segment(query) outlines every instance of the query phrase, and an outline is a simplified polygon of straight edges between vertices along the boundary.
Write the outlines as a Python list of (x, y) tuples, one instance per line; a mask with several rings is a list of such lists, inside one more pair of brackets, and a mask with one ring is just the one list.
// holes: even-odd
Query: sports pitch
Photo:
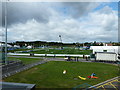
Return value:
[[(17, 74), (4, 79), (4, 81), (13, 82), (21, 83), (25, 83), (36, 84), (36, 87), (39, 88), (71, 88), (75, 87), (84, 83), (87, 83), (91, 85), (94, 85), (104, 81), (112, 78), (118, 76), (118, 66), (110, 65), (111, 64), (98, 63), (78, 62), (74, 62), (56, 61), (51, 61), (44, 64), (36, 66), (28, 70), (18, 73)], [(88, 79), (87, 76), (92, 75), (90, 74), (94, 72), (95, 73), (98, 78), (99, 79)], [(86, 78), (86, 80), (82, 80), (78, 78), (78, 76), (82, 76), (82, 77)], [(63, 74), (63, 70), (65, 70), (68, 72), (65, 74)]]
[[(35, 53), (35, 54), (82, 54), (82, 55), (88, 55), (92, 53), (92, 50), (80, 50), (80, 49), (75, 49), (75, 48), (64, 48), (64, 49), (45, 48), (45, 49), (32, 49), (32, 50), (30, 50), (28, 49), (28, 50), (27, 49), (20, 49), (22, 51), (22, 53)], [(15, 52), (11, 50), (9, 52)], [(19, 50), (19, 49), (18, 50)], [(15, 50), (16, 51), (16, 50)], [(19, 53), (20, 53), (20, 52)]]

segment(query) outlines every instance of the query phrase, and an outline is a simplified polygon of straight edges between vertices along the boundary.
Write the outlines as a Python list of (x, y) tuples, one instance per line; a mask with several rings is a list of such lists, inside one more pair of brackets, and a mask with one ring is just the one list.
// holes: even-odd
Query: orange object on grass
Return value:
[(99, 77), (92, 76), (94, 77), (90, 77), (93, 78), (97, 79)]
[(99, 77), (91, 76), (93, 77), (89, 76), (87, 77), (89, 78), (93, 78), (97, 79)]

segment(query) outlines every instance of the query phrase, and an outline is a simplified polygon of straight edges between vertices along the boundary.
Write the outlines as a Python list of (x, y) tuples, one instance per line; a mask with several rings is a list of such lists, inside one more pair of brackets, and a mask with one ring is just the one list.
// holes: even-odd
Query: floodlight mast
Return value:
[(62, 48), (62, 39), (60, 34), (59, 36), (61, 44), (61, 50)]
[(59, 36), (61, 44), (62, 43), (62, 39), (60, 34)]
[(5, 64), (8, 64), (7, 57), (7, 0), (5, 2)]

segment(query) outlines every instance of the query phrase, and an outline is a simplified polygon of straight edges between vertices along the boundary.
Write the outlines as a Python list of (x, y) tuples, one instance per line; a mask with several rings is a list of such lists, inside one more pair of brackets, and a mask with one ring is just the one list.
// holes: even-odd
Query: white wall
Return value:
[(107, 50), (107, 52), (113, 52), (117, 54), (119, 53), (117, 52), (120, 52), (119, 48), (117, 47), (119, 46), (91, 46), (90, 49), (93, 50), (93, 54), (95, 54), (95, 52), (104, 52), (104, 50)]
[(101, 60), (110, 61), (116, 61), (117, 59), (117, 54), (113, 54), (105, 53), (96, 53), (96, 60), (100, 60), (103, 61)]

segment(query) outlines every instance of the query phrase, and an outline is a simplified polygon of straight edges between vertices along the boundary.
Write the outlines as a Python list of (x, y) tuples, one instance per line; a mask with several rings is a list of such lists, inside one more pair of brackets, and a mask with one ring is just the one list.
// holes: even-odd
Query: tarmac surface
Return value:
[(98, 90), (120, 90), (120, 77), (116, 77), (114, 78), (113, 78), (109, 80), (103, 82), (93, 86), (89, 87), (90, 90), (92, 89), (93, 90), (97, 89)]

